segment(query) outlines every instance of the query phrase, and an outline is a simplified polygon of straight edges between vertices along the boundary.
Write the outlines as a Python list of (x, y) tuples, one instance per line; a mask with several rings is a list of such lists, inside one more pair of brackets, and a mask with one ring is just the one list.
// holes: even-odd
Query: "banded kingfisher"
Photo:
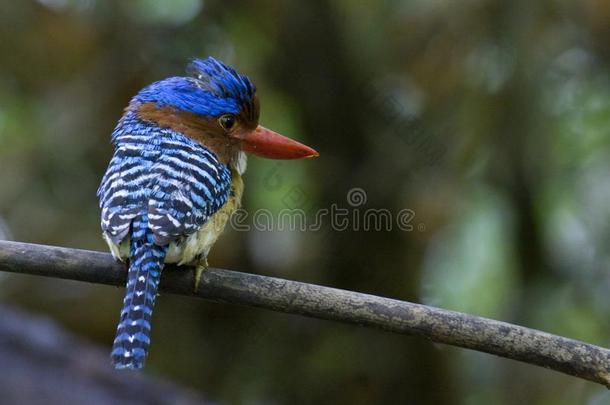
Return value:
[(125, 295), (111, 355), (113, 366), (118, 369), (138, 369), (143, 367), (150, 345), (151, 318), (161, 274), (165, 263), (194, 266), (196, 270), (196, 286), (207, 265), (208, 253), (223, 230), (231, 213), (240, 206), (243, 190), (242, 176), (246, 168), (246, 152), (270, 159), (294, 159), (315, 157), (319, 154), (311, 148), (259, 125), (259, 103), (255, 87), (249, 78), (210, 56), (206, 59), (195, 59), (188, 65), (187, 76), (167, 78), (143, 88), (130, 102), (112, 134), (114, 153), (97, 193), (100, 203), (103, 236), (115, 258), (129, 263)]

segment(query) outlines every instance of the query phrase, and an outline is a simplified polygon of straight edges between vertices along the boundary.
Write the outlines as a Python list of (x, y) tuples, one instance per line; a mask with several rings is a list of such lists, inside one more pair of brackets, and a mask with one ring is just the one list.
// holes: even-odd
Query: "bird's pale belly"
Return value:
[[(177, 263), (178, 265), (191, 264), (197, 264), (198, 258), (206, 258), (211, 248), (224, 229), (231, 215), (240, 205), (241, 197), (243, 189), (243, 184), (240, 178), (236, 179), (235, 176), (232, 185), (233, 193), (226, 203), (222, 206), (220, 210), (213, 214), (199, 230), (182, 241), (171, 242), (166, 257), (165, 263)], [(240, 183), (239, 193), (235, 186), (238, 182)]]
[[(175, 263), (179, 265), (197, 265), (199, 260), (206, 258), (210, 250), (224, 229), (232, 213), (240, 207), (243, 190), (243, 182), (241, 176), (235, 170), (232, 174), (232, 189), (230, 197), (220, 210), (213, 214), (198, 231), (185, 238), (170, 243), (165, 259), (165, 263)], [(109, 246), (114, 257), (119, 259), (124, 260), (129, 258), (129, 248), (130, 240), (127, 238), (117, 245), (104, 235), (104, 238)]]

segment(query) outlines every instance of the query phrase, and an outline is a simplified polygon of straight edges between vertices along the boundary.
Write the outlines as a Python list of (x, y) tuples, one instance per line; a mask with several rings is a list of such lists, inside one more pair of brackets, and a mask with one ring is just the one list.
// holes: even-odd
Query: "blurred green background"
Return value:
[[(0, 0), (0, 238), (106, 251), (100, 232), (96, 190), (111, 154), (110, 133), (132, 95), (148, 83), (172, 75), (181, 75), (189, 58), (214, 55), (254, 79), (262, 104), (261, 123), (314, 146), (322, 156), (315, 161), (279, 162), (250, 158), (243, 206), (249, 210), (299, 208), (311, 213), (335, 203), (347, 208), (346, 193), (360, 187), (368, 194), (365, 208), (410, 209), (415, 212), (413, 232), (334, 231), (327, 221), (318, 232), (225, 232), (210, 256), (210, 265), (333, 286), (424, 303), (514, 322), (608, 347), (610, 338), (610, 3), (604, 0), (428, 1), (241, 1), (197, 0), (159, 1), (41, 0), (37, 2)], [(152, 349), (145, 373), (180, 383), (221, 404), (396, 404), (599, 404), (610, 403), (610, 395), (601, 387), (536, 367), (389, 333), (270, 312), (165, 295), (157, 301)], [(34, 277), (0, 275), (0, 301), (54, 318), (70, 330), (110, 350), (123, 293), (121, 289)]]

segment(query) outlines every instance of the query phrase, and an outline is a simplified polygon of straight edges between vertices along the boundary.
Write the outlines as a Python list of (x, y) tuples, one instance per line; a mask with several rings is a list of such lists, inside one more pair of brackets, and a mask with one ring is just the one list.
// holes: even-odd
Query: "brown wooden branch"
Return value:
[[(432, 341), (488, 353), (548, 368), (610, 387), (610, 350), (590, 344), (520, 326), (458, 312), (366, 294), (282, 279), (213, 268), (208, 269), (204, 274), (197, 292), (193, 291), (194, 275), (192, 271), (177, 271), (170, 267), (163, 274), (160, 289), (166, 292), (197, 297), (215, 301), (256, 307), (381, 329), (396, 333), (423, 337)], [(4, 241), (0, 241), (0, 271), (75, 280), (108, 285), (124, 285), (126, 273), (125, 265), (114, 261), (110, 254), (98, 252)]]

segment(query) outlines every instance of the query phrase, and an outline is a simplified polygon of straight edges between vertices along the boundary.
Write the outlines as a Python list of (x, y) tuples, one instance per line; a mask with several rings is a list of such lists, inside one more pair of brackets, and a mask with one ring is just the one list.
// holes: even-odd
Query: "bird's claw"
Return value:
[(195, 274), (194, 289), (194, 293), (198, 293), (199, 287), (203, 273), (206, 271), (209, 266), (207, 261), (207, 257), (198, 263), (198, 264), (195, 268)]

